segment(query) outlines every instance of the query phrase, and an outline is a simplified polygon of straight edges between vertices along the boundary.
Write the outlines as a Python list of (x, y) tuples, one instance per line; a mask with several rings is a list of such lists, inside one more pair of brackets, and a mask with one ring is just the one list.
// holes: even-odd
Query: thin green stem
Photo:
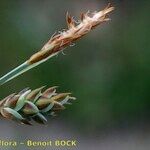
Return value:
[(0, 78), (0, 86), (15, 78), (20, 75), (33, 68), (46, 61), (52, 57), (58, 54), (59, 53), (54, 53), (56, 54), (51, 55), (47, 58), (38, 62), (33, 64), (29, 64), (28, 61), (25, 62), (19, 66), (9, 72)]

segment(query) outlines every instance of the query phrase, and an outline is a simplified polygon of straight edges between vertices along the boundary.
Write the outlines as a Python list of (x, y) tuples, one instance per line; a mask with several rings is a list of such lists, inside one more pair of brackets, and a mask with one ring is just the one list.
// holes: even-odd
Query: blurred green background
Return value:
[(73, 47), (69, 47), (64, 51), (66, 55), (64, 56), (60, 54), (35, 69), (31, 70), (1, 87), (0, 96), (2, 98), (14, 92), (18, 92), (25, 87), (37, 88), (43, 85), (52, 86), (56, 85), (60, 86), (59, 91), (70, 91), (77, 97), (76, 101), (56, 118), (64, 122), (69, 122), (74, 128), (78, 127), (81, 132), (85, 132), (90, 134), (104, 129), (108, 129), (125, 126), (126, 127), (137, 126), (143, 123), (149, 124), (150, 106), (150, 50), (150, 36), (149, 31), (150, 23), (149, 19), (150, 1), (131, 0), (113, 0), (109, 1), (89, 0), (57, 0), (53, 1), (47, 0), (30, 0), (25, 1), (21, 0), (0, 0), (0, 74), (1, 76), (22, 63), (43, 46), (54, 32), (66, 28), (65, 15), (68, 10), (77, 20), (81, 12), (85, 12), (89, 10), (93, 11), (103, 9), (110, 1), (117, 9), (110, 15), (111, 21), (103, 24), (97, 28), (85, 37), (78, 41)]

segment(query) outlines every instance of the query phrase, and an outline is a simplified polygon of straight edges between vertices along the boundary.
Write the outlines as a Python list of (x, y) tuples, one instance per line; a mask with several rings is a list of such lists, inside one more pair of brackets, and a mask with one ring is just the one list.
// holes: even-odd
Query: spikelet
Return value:
[(108, 5), (104, 10), (97, 12), (91, 13), (93, 14), (86, 13), (82, 13), (80, 18), (80, 22), (77, 24), (75, 20), (67, 13), (66, 16), (66, 20), (68, 28), (64, 31), (61, 32), (50, 39), (43, 47), (40, 51), (33, 55), (32, 55), (28, 61), (29, 64), (37, 63), (38, 62), (49, 57), (54, 54), (57, 53), (62, 50), (69, 45), (79, 39), (90, 31), (97, 26), (102, 23), (110, 20), (107, 15), (109, 13), (114, 10), (114, 7), (110, 7), (112, 6), (109, 4)]
[(1, 85), (9, 81), (25, 72), (42, 63), (61, 52), (62, 52), (63, 49), (71, 45), (77, 40), (84, 36), (94, 28), (102, 23), (110, 20), (107, 15), (112, 11), (114, 10), (114, 7), (110, 6), (110, 3), (106, 8), (101, 11), (96, 12), (92, 13), (82, 13), (81, 16), (79, 23), (75, 23), (77, 22), (67, 13), (66, 18), (68, 29), (64, 30), (60, 32), (56, 35), (53, 35), (50, 39), (43, 47), (41, 50), (34, 54), (22, 64), (6, 74), (0, 78), (0, 85)]
[(42, 91), (44, 87), (39, 88), (34, 90), (27, 88), (23, 90), (17, 94), (12, 94), (0, 101), (0, 113), (4, 118), (14, 120), (21, 123), (25, 124), (32, 125), (31, 121), (33, 120), (37, 122), (38, 123), (43, 124), (47, 121), (46, 117), (50, 115), (50, 116), (54, 116), (57, 115), (60, 111), (65, 109), (65, 106), (63, 105), (70, 104), (71, 104), (71, 101), (76, 99), (74, 98), (76, 97), (70, 97), (71, 93), (57, 93), (56, 90), (57, 86), (49, 88), (42, 92)]

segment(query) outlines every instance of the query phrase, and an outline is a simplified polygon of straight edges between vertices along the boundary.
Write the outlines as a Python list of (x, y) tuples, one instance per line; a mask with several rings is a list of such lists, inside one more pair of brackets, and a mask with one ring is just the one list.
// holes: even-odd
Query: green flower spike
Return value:
[(48, 121), (47, 120), (46, 117), (49, 116), (56, 116), (60, 111), (65, 109), (65, 106), (63, 105), (71, 104), (71, 101), (77, 99), (74, 97), (70, 97), (71, 93), (56, 93), (56, 89), (57, 87), (56, 86), (54, 87), (49, 88), (42, 92), (43, 87), (33, 90), (27, 88), (23, 90), (17, 94), (12, 94), (0, 101), (0, 113), (4, 118), (14, 120), (22, 123), (25, 124), (31, 125), (32, 124), (31, 121), (33, 120), (39, 123), (43, 124)]

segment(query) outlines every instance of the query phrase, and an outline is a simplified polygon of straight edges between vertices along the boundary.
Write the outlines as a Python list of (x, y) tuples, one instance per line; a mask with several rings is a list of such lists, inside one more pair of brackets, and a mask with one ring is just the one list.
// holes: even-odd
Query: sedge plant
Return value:
[[(71, 104), (70, 101), (76, 99), (70, 95), (70, 93), (56, 93), (56, 87), (52, 87), (42, 92), (43, 87), (37, 89), (33, 90), (27, 88), (16, 94), (16, 93), (12, 94), (0, 101), (0, 115), (8, 119), (15, 120), (22, 123), (27, 124), (31, 124), (31, 120), (34, 120), (39, 123), (44, 123), (47, 121), (46, 116), (48, 115), (55, 116), (59, 111), (64, 109), (66, 104)], [(30, 57), (23, 63), (17, 67), (0, 78), (0, 86), (17, 77), (18, 76), (31, 69), (46, 61), (54, 56), (58, 55), (61, 52), (67, 47), (84, 36), (88, 33), (93, 29), (99, 25), (110, 20), (108, 16), (109, 13), (115, 9), (109, 4), (103, 10), (92, 13), (87, 12), (81, 14), (80, 21), (76, 22), (67, 12), (66, 19), (68, 28), (51, 37), (47, 43), (43, 46), (41, 50), (34, 54)]]

